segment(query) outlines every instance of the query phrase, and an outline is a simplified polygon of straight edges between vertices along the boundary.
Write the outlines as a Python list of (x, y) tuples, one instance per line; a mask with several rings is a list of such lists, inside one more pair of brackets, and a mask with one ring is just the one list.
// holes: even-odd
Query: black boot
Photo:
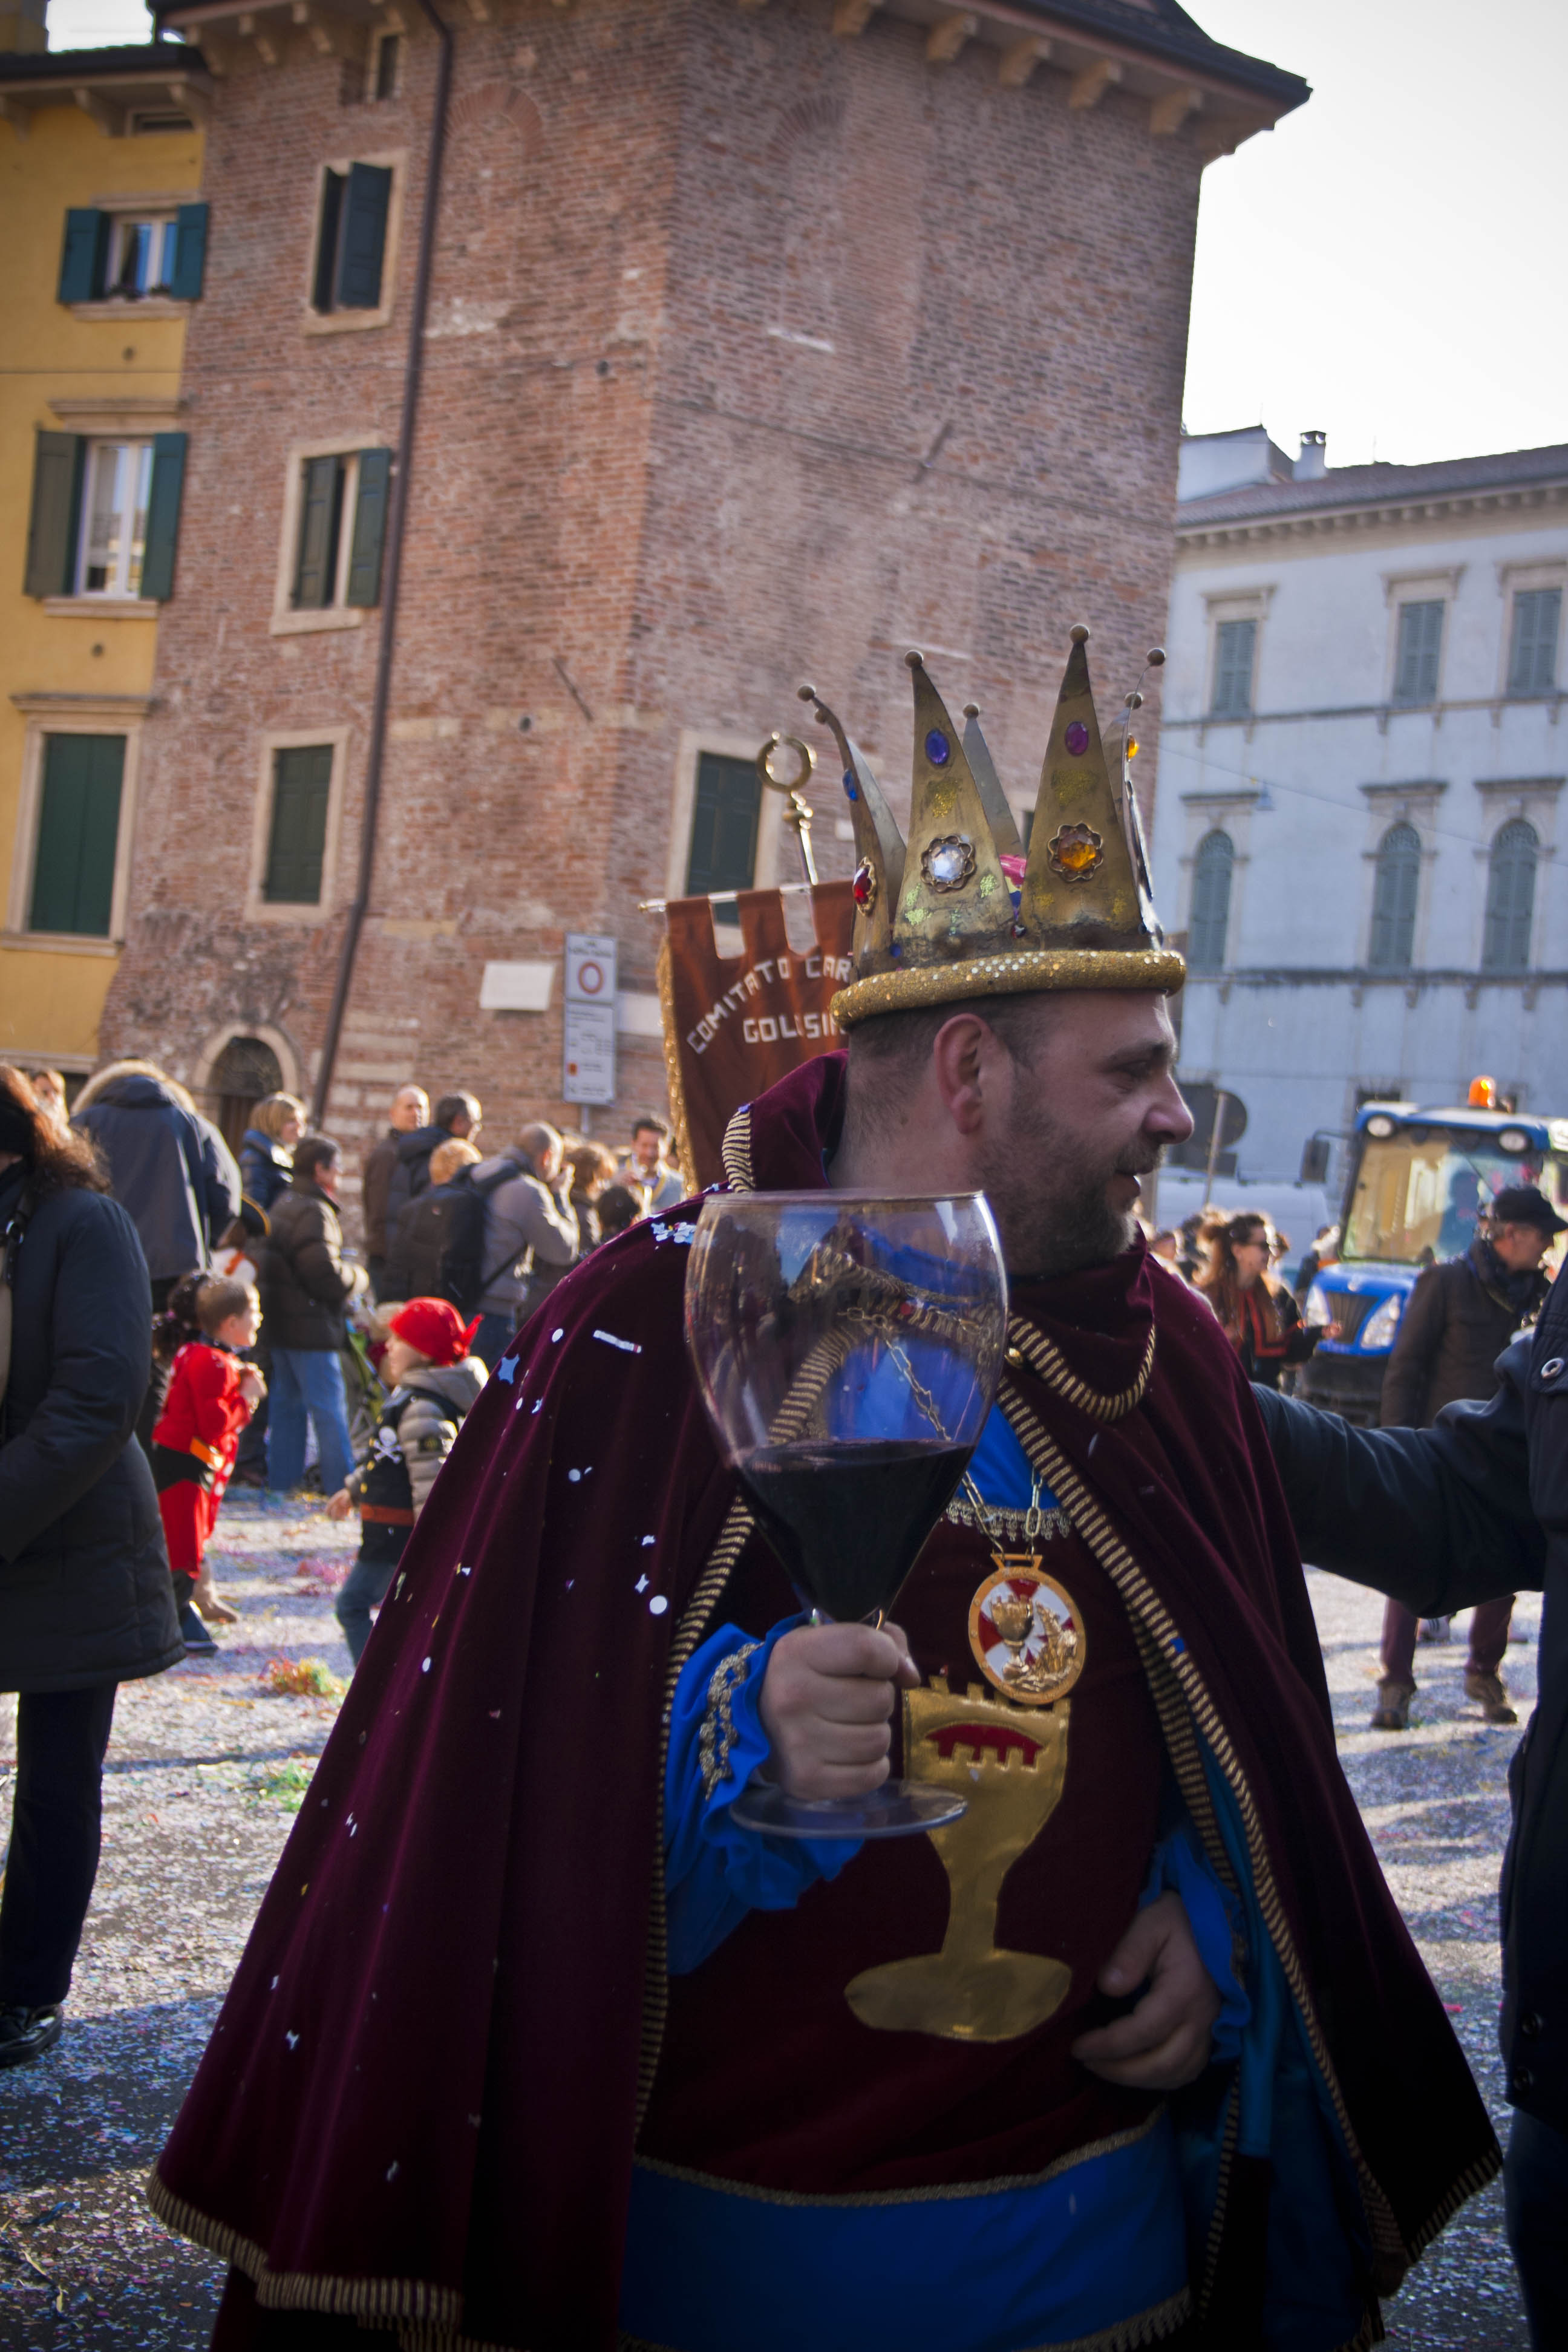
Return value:
[(58, 2004), (47, 2004), (39, 2007), (10, 2006), (0, 2007), (0, 2069), (28, 2063), (40, 2056), (58, 2040), (62, 2030), (62, 2015)]

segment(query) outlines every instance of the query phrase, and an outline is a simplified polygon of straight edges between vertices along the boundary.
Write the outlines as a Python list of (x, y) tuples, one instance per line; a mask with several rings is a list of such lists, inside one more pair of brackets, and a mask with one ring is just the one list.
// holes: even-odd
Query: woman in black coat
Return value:
[(31, 2060), (55, 2042), (98, 1866), (101, 1771), (119, 1682), (156, 1674), (184, 1658), (153, 1475), (132, 1433), (150, 1372), (151, 1293), (146, 1264), (131, 1216), (110, 1198), (90, 1145), (50, 1124), (20, 1072), (0, 1064), (0, 1235), (5, 1236), (0, 1341), (0, 1691), (18, 1693), (16, 1774), (10, 1848), (0, 1909), (0, 2068)]

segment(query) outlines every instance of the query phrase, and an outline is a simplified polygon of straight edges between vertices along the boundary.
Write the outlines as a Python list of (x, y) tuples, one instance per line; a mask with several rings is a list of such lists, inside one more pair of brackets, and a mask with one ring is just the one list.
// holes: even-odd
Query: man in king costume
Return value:
[[(1251, 1394), (1208, 1309), (1149, 1260), (1132, 1219), (1139, 1176), (1188, 1132), (1165, 998), (1184, 974), (1155, 923), (1131, 794), (1108, 774), (1078, 628), (1051, 733), (1027, 860), (974, 719), (961, 737), (918, 657), (909, 841), (832, 713), (858, 847), (854, 977), (834, 1006), (848, 1041), (736, 1114), (724, 1152), (731, 1189), (986, 1192), (1011, 1272), (1005, 1379), (971, 1471), (900, 1595), (897, 1628), (808, 1623), (716, 1448), (682, 1345), (683, 1276), (700, 1202), (637, 1226), (567, 1278), (514, 1341), (459, 1436), (343, 1707), (151, 2191), (159, 2214), (232, 2264), (214, 2344), (223, 2352), (1037, 2352), (1157, 2344), (1331, 2352), (1379, 2340), (1378, 2300), (1499, 2159), (1485, 2112), (1338, 1769), (1320, 1652), (1292, 1532)], [(855, 1846), (767, 1840), (731, 1822), (733, 1800), (761, 1772), (800, 1797), (865, 1793), (890, 1769), (962, 1790), (969, 1809), (949, 1830)]]

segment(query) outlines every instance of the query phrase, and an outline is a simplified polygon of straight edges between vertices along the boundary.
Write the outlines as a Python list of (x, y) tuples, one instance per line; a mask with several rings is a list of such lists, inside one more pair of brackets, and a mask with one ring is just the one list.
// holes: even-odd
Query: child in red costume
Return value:
[(203, 1559), (233, 1466), (239, 1439), (265, 1390), (261, 1375), (239, 1352), (254, 1344), (259, 1326), (259, 1304), (253, 1286), (232, 1278), (216, 1278), (201, 1286), (194, 1307), (200, 1335), (181, 1348), (175, 1357), (163, 1411), (153, 1433), (152, 1458), (181, 1626), (188, 1648), (211, 1652), (216, 1646), (204, 1619), (234, 1622), (234, 1614), (218, 1599)]

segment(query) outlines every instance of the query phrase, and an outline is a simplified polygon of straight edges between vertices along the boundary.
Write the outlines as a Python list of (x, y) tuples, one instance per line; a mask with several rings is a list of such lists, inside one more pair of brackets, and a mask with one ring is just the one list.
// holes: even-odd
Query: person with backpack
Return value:
[[(386, 1174), (382, 1230), (390, 1240), (409, 1201), (426, 1191), (431, 1182), (430, 1163), (434, 1152), (448, 1139), (463, 1140), (477, 1145), (482, 1123), (482, 1108), (478, 1098), (468, 1090), (459, 1090), (438, 1098), (429, 1123), (402, 1134), (395, 1146), (391, 1166)], [(378, 1170), (373, 1210), (382, 1199), (381, 1177)], [(395, 1296), (389, 1284), (382, 1295), (393, 1299)]]
[(469, 1353), (473, 1330), (445, 1298), (417, 1296), (393, 1314), (381, 1370), (390, 1391), (378, 1418), (370, 1448), (327, 1505), (329, 1517), (342, 1519), (357, 1507), (363, 1528), (360, 1554), (335, 1603), (336, 1613), (356, 1667), (371, 1633), (371, 1611), (383, 1603), (411, 1533), (465, 1417), (485, 1385), (485, 1366)]
[[(404, 1205), (384, 1258), (381, 1292), (384, 1300), (396, 1303), (420, 1297), (450, 1297), (443, 1277), (455, 1214), (460, 1217), (469, 1192), (465, 1172), (480, 1162), (480, 1152), (468, 1141), (451, 1138), (437, 1147), (430, 1156), (430, 1185)], [(452, 1304), (461, 1307), (464, 1301), (453, 1296)], [(470, 1302), (466, 1312), (472, 1314), (476, 1302)]]
[(474, 1349), (493, 1369), (518, 1326), (532, 1313), (577, 1259), (583, 1245), (578, 1216), (573, 1200), (573, 1171), (563, 1164), (563, 1139), (558, 1130), (543, 1121), (523, 1127), (516, 1144), (473, 1171), (472, 1185), (486, 1192), (483, 1235), (483, 1272), (477, 1303), (479, 1319)]

